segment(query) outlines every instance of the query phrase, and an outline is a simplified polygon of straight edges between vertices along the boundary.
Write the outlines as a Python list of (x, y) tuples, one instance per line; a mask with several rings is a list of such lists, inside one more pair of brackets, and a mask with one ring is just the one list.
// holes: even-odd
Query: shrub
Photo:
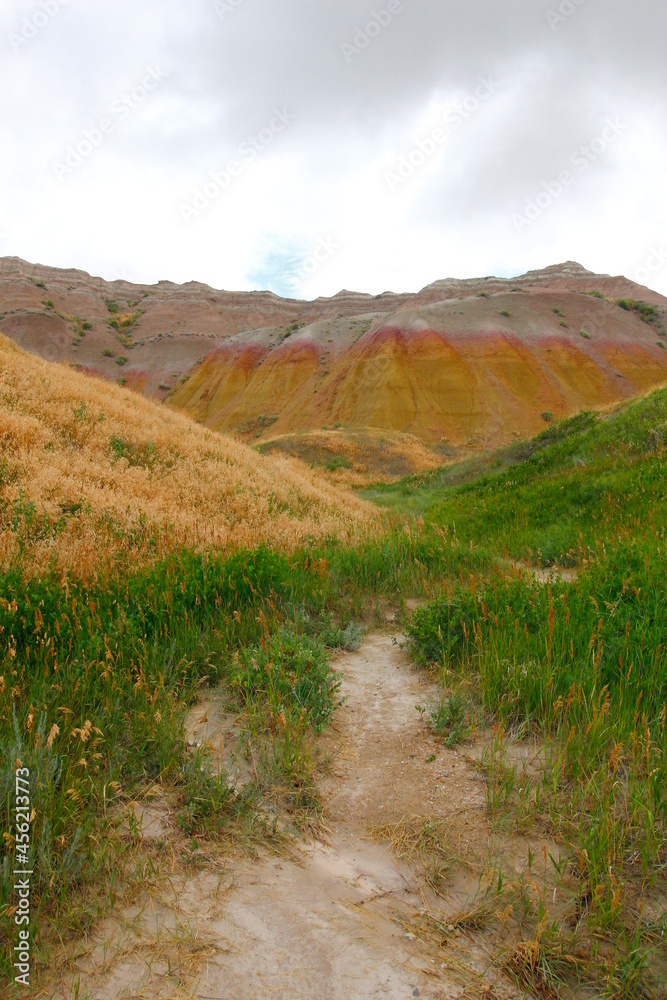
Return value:
[(431, 713), (430, 724), (433, 731), (441, 738), (446, 746), (451, 748), (464, 739), (470, 730), (469, 724), (466, 718), (466, 702), (460, 694), (454, 693), (448, 697), (443, 697), (437, 708)]
[(126, 364), (128, 360), (129, 359), (125, 356), (121, 355), (116, 358), (116, 361), (117, 365), (122, 366)]
[(552, 422), (553, 420), (553, 413), (550, 411), (543, 411), (541, 415), (544, 421), (548, 423)]
[(105, 347), (102, 352), (103, 356), (108, 358), (112, 358), (115, 356), (113, 351), (109, 348)]

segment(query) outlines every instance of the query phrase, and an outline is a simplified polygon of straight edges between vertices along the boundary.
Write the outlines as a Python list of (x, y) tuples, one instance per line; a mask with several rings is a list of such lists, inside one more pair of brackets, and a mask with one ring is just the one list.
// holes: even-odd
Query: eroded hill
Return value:
[[(108, 283), (78, 271), (58, 271), (7, 258), (0, 262), (0, 329), (18, 344), (45, 358), (62, 361), (167, 402), (211, 428), (299, 455), (311, 446), (294, 438), (306, 434), (336, 434), (324, 449), (360, 453), (354, 436), (367, 431), (410, 435), (397, 446), (408, 461), (402, 473), (428, 467), (431, 461), (412, 453), (415, 436), (438, 457), (498, 446), (539, 431), (547, 423), (580, 410), (626, 399), (667, 380), (667, 351), (664, 347), (667, 299), (624, 278), (596, 275), (571, 262), (511, 279), (440, 280), (413, 294), (371, 296), (344, 291), (332, 298), (307, 302), (282, 299), (268, 292), (226, 292), (200, 284), (139, 286), (122, 281)], [(369, 461), (352, 463), (354, 472), (392, 475), (382, 464), (383, 448), (367, 448)]]

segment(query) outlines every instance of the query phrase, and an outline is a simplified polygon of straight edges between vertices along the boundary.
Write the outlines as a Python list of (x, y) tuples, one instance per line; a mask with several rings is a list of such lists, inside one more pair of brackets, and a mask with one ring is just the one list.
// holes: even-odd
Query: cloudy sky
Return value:
[(349, 288), (370, 292), (415, 290), (438, 278), (514, 274), (573, 258), (595, 271), (627, 274), (667, 295), (667, 214), (664, 41), (667, 36), (667, 4), (658, 0), (316, 0), (0, 0), (0, 254), (143, 282), (198, 279), (222, 288), (261, 288), (305, 298)]

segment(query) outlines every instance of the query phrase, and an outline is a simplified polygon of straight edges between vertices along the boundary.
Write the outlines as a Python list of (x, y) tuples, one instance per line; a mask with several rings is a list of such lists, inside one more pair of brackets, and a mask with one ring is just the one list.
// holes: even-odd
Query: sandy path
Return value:
[[(450, 820), (455, 851), (484, 851), (488, 842), (483, 787), (461, 755), (443, 749), (431, 735), (417, 706), (431, 706), (438, 694), (431, 682), (415, 670), (392, 636), (370, 636), (359, 653), (343, 654), (335, 664), (342, 674), (345, 700), (322, 744), (332, 766), (321, 787), (329, 833), (326, 842), (299, 846), (294, 857), (236, 861), (222, 869), (191, 874), (174, 872), (171, 894), (108, 921), (97, 934), (95, 947), (83, 948), (75, 966), (82, 982), (79, 997), (112, 1000), (127, 997), (219, 998), (241, 1000), (296, 997), (311, 1000), (369, 1000), (373, 998), (447, 998), (484, 995), (462, 991), (460, 978), (451, 978), (441, 953), (431, 951), (408, 929), (412, 921), (437, 902), (426, 890), (416, 870), (397, 861), (388, 847), (374, 842), (370, 830), (410, 818)], [(52, 997), (71, 997), (74, 993), (60, 990)], [(516, 996), (511, 990), (494, 996)]]

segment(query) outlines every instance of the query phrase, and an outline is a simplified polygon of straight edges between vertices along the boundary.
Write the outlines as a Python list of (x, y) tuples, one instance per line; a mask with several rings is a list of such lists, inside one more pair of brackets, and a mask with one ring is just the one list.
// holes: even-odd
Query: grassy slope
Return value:
[(337, 429), (316, 431), (271, 439), (256, 446), (261, 454), (286, 453), (323, 472), (329, 480), (338, 485), (361, 487), (380, 482), (391, 482), (410, 474), (437, 467), (441, 462), (439, 456), (416, 438), (406, 434), (369, 429), (354, 432)]
[[(497, 719), (496, 737), (487, 768), (489, 809), (525, 829), (538, 822), (567, 848), (567, 911), (551, 915), (547, 905), (529, 946), (535, 962), (527, 979), (553, 996), (569, 996), (564, 985), (575, 974), (609, 997), (655, 996), (656, 971), (665, 960), (664, 925), (667, 861), (667, 537), (667, 389), (641, 400), (606, 414), (583, 414), (548, 430), (538, 438), (504, 452), (373, 491), (373, 497), (402, 510), (420, 511), (456, 550), (477, 552), (496, 564), (496, 571), (447, 588), (444, 594), (415, 615), (408, 632), (418, 661), (440, 665), (448, 692), (439, 714), (439, 726), (448, 737), (461, 732), (465, 691), (476, 691), (472, 703)], [(540, 774), (536, 777), (520, 772), (503, 753), (505, 733), (532, 734), (542, 742)], [(554, 568), (549, 585), (538, 583), (520, 564), (573, 567), (576, 578), (567, 584)]]
[(4, 563), (16, 557), (42, 571), (55, 559), (59, 566), (78, 575), (98, 572), (114, 553), (127, 558), (134, 548), (133, 561), (140, 562), (183, 545), (228, 550), (264, 541), (288, 549), (308, 539), (332, 537), (351, 538), (374, 520), (371, 510), (285, 457), (261, 457), (237, 441), (195, 425), (190, 420), (119, 388), (37, 359), (0, 337), (0, 556)]

